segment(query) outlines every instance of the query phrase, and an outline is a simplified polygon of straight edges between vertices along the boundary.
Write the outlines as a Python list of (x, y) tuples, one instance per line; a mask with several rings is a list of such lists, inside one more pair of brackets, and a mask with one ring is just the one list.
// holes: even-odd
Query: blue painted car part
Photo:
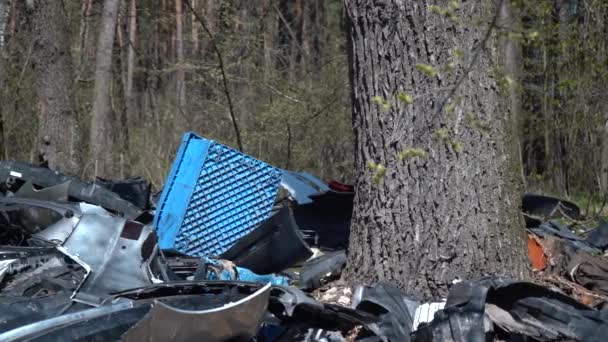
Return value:
[(175, 250), (188, 255), (201, 257), (221, 254), (242, 237), (255, 229), (268, 218), (276, 197), (281, 181), (281, 170), (214, 141), (208, 140), (190, 132), (185, 134), (159, 201), (154, 223), (158, 233), (160, 248)]
[(290, 279), (286, 277), (274, 275), (275, 274), (261, 275), (257, 274), (246, 268), (240, 267), (236, 267), (231, 261), (220, 259), (202, 258), (198, 268), (194, 275), (194, 280), (211, 280), (234, 281), (242, 281), (262, 283), (270, 283), (274, 285), (282, 285), (286, 286), (290, 285)]
[(323, 193), (329, 190), (329, 188), (327, 184), (310, 174), (305, 172), (296, 172), (285, 170), (281, 170), (282, 174), (281, 186), (287, 190), (294, 201), (299, 204), (306, 204), (314, 202), (309, 196)]

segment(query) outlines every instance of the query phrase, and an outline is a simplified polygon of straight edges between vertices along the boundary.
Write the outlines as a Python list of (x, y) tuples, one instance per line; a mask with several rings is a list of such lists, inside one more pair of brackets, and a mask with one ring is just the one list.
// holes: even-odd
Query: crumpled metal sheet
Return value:
[(51, 201), (68, 202), (68, 193), (70, 185), (70, 181), (68, 181), (52, 186), (40, 189), (36, 189), (33, 184), (29, 180), (21, 186), (15, 194), (16, 197)]
[(101, 207), (84, 204), (66, 204), (14, 197), (12, 198), (0, 198), (0, 211), (12, 211), (25, 209), (36, 213), (39, 209), (49, 210), (59, 216), (59, 220), (55, 219), (46, 229), (34, 235), (35, 239), (56, 245), (61, 252), (83, 266), (89, 272), (74, 296), (74, 300), (93, 305), (99, 305), (110, 293), (151, 284), (153, 279), (150, 270), (151, 259), (159, 253), (154, 230), (150, 227), (109, 213)]
[(574, 203), (554, 197), (528, 193), (522, 196), (522, 209), (526, 223), (526, 228), (535, 227), (548, 219), (564, 217), (576, 220), (580, 220), (583, 218), (579, 207)]
[(450, 292), (444, 309), (435, 313), (433, 321), (427, 324), (421, 323), (416, 331), (412, 335), (411, 340), (417, 342), (439, 341), (452, 342), (482, 342), (486, 341), (484, 321), (484, 312), (486, 296), (488, 288), (481, 286), (476, 286), (467, 282), (455, 283)]
[(74, 300), (91, 305), (99, 305), (111, 293), (147, 285), (152, 283), (149, 267), (152, 256), (158, 254), (158, 246), (156, 242), (156, 236), (152, 228), (133, 221), (129, 221), (115, 216), (105, 217), (94, 215), (85, 215), (62, 246), (67, 252), (78, 257), (83, 262), (87, 264), (91, 271), (73, 298)]
[(357, 326), (363, 326), (366, 330), (372, 324), (376, 323), (379, 318), (375, 315), (367, 312), (346, 307), (339, 305), (329, 304), (320, 302), (310, 297), (300, 290), (294, 287), (274, 286), (271, 292), (269, 311), (285, 326), (295, 325), (308, 328), (316, 328), (333, 331), (349, 331)]
[(152, 342), (159, 341), (200, 341), (204, 339), (205, 341), (248, 340), (256, 334), (258, 328), (264, 317), (272, 285), (268, 284), (250, 296), (236, 302), (227, 304), (222, 307), (210, 310), (196, 311), (182, 310), (157, 302), (143, 319), (123, 335), (122, 339), (126, 342), (132, 342), (147, 341)]
[[(502, 286), (489, 285), (487, 303), (493, 304), (508, 312), (515, 321), (526, 325), (532, 330), (533, 334), (526, 331), (516, 331), (520, 335), (532, 335), (539, 340), (544, 341), (556, 340), (597, 341), (604, 341), (608, 335), (608, 313), (593, 309), (563, 294), (532, 283), (515, 282)], [(495, 320), (496, 324), (503, 327), (508, 326), (508, 322)]]
[(379, 320), (374, 329), (377, 334), (391, 341), (401, 341), (405, 342), (410, 341), (410, 336), (414, 323), (414, 318), (416, 310), (420, 303), (412, 299), (407, 297), (394, 285), (387, 283), (382, 283), (373, 287), (359, 286), (354, 290), (352, 306), (357, 309), (377, 315)]
[(134, 218), (140, 215), (141, 211), (137, 206), (122, 198), (117, 194), (98, 184), (90, 182), (85, 182), (79, 179), (62, 174), (62, 173), (45, 168), (11, 161), (0, 161), (0, 180), (5, 181), (15, 184), (14, 180), (19, 180), (25, 182), (29, 182), (35, 185), (43, 187), (53, 187), (69, 181), (67, 192), (70, 197), (83, 201), (101, 206), (129, 218)]
[(77, 270), (71, 271), (61, 258), (55, 256), (43, 264), (31, 271), (21, 273), (14, 277), (2, 290), (2, 294), (13, 296), (33, 296), (41, 292), (58, 292), (63, 290), (74, 291), (78, 286), (83, 277), (79, 273)]
[(108, 180), (97, 177), (95, 183), (102, 185), (118, 195), (122, 198), (132, 203), (141, 209), (148, 209), (151, 189), (151, 183), (141, 177), (132, 177), (120, 180)]
[(344, 267), (346, 264), (346, 253), (343, 249), (339, 251), (331, 252), (310, 260), (303, 264), (299, 276), (299, 287), (305, 289), (315, 289), (319, 288), (330, 281), (340, 276)]
[(8, 296), (0, 296), (0, 332), (8, 331), (23, 326), (43, 320), (54, 317), (62, 313), (62, 311), (72, 304), (70, 297), (72, 293), (68, 291), (62, 291), (52, 294), (48, 294), (34, 298), (30, 297)]
[(529, 228), (528, 230), (537, 235), (541, 237), (554, 236), (561, 238), (569, 244), (576, 248), (588, 253), (599, 254), (602, 252), (591, 245), (581, 237), (574, 233), (567, 227), (557, 222), (553, 221), (541, 223), (537, 228)]
[[(0, 249), (0, 283), (4, 278), (6, 276), (12, 276), (38, 267), (44, 264), (58, 255), (58, 253), (56, 249), (52, 247), (22, 247), (2, 246)], [(6, 289), (6, 285), (2, 291), (3, 293)]]
[(493, 329), (487, 324), (492, 323), (509, 334), (508, 338), (521, 339), (526, 336), (541, 341), (568, 340), (599, 342), (604, 341), (608, 333), (608, 312), (603, 312), (586, 306), (563, 294), (533, 283), (515, 282), (507, 278), (497, 277), (488, 277), (475, 282), (456, 283), (449, 293), (445, 309), (437, 312), (433, 321), (428, 324), (423, 324), (412, 335), (412, 341), (486, 341), (486, 334)]

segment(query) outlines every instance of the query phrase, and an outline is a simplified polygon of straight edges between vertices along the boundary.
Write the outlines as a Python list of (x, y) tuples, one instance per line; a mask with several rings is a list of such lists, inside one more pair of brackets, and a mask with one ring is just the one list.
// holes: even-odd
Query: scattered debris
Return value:
[(328, 253), (308, 261), (302, 266), (300, 273), (300, 287), (304, 289), (314, 290), (334, 279), (340, 276), (342, 270), (346, 264), (346, 254), (344, 250)]
[(160, 197), (146, 180), (139, 177), (88, 182), (40, 167), (12, 162), (0, 162), (0, 287), (0, 341), (109, 340), (136, 341), (311, 341), (408, 341), (557, 340), (600, 341), (608, 332), (608, 260), (602, 255), (608, 247), (608, 223), (587, 231), (587, 238), (578, 235), (567, 222), (579, 223), (584, 218), (575, 203), (542, 195), (525, 194), (522, 208), (527, 220), (529, 257), (541, 285), (495, 277), (454, 281), (447, 298), (425, 303), (387, 283), (352, 288), (338, 280), (346, 263), (354, 194), (352, 186), (334, 182), (326, 183), (307, 173), (281, 170), (215, 142), (187, 132)]
[(233, 261), (236, 265), (250, 269), (255, 272), (262, 274), (281, 272), (292, 266), (307, 260), (314, 254), (304, 239), (301, 232), (294, 219), (291, 207), (284, 205), (280, 205), (279, 209), (271, 215), (269, 219), (264, 222), (256, 229), (241, 238), (229, 249), (220, 256), (223, 258)]
[(589, 233), (585, 241), (590, 245), (604, 252), (608, 250), (608, 222), (601, 222), (598, 226)]
[(579, 220), (582, 218), (580, 208), (575, 204), (571, 202), (553, 197), (535, 194), (525, 194), (522, 198), (522, 211), (526, 220), (527, 227), (532, 227), (540, 225), (543, 222), (553, 219), (563, 217), (575, 220)]
[[(58, 187), (53, 189), (53, 192), (61, 190), (67, 192), (67, 197), (77, 200), (100, 206), (120, 215), (129, 218), (135, 218), (141, 214), (141, 210), (134, 204), (124, 199), (118, 194), (111, 191), (102, 185), (92, 182), (85, 182), (76, 178), (65, 175), (47, 168), (32, 166), (27, 164), (8, 161), (0, 161), (0, 181), (3, 181), (2, 186), (8, 194), (17, 192), (26, 182), (30, 188), (27, 192), (30, 194), (36, 193), (41, 196), (48, 196), (49, 189), (42, 192), (34, 191), (31, 189), (34, 185), (41, 188)], [(45, 198), (35, 197), (41, 199), (47, 199)]]

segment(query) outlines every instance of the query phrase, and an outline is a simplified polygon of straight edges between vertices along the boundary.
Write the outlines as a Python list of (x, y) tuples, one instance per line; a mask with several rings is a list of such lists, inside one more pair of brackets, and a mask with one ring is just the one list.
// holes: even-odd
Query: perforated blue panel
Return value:
[(192, 133), (187, 133), (184, 137), (183, 141), (160, 199), (154, 223), (157, 228), (160, 247), (164, 249), (174, 249), (191, 256), (202, 256), (219, 255), (228, 249), (241, 237), (249, 233), (268, 217), (281, 182), (281, 172), (276, 168), (218, 143), (201, 138)]

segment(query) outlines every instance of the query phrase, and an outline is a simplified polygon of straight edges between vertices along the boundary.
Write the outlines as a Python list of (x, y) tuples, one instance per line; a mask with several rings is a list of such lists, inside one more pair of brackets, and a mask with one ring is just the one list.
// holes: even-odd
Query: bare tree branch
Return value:
[(185, 2), (188, 7), (192, 12), (196, 19), (202, 26), (204, 30), (208, 36), (211, 44), (217, 56), (222, 77), (224, 92), (227, 99), (231, 119), (237, 142), (238, 148), (240, 151), (244, 151), (243, 147), (239, 128), (236, 120), (236, 116), (233, 105), (229, 88), (222, 55), (214, 39), (213, 35), (208, 28), (205, 22), (197, 12), (193, 8), (188, 0), (185, 0)]

